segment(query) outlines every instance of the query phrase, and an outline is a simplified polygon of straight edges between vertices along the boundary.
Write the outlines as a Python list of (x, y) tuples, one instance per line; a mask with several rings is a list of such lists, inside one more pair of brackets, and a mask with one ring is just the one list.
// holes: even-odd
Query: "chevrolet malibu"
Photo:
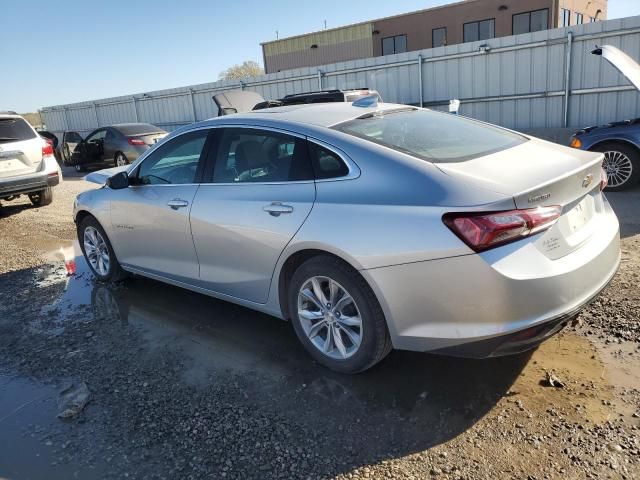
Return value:
[(339, 372), (356, 373), (375, 365), (393, 348), (474, 357), (507, 355), (530, 349), (558, 331), (606, 286), (616, 271), (620, 257), (618, 221), (601, 190), (607, 185), (601, 169), (603, 154), (571, 149), (473, 120), (428, 110), (367, 100), (358, 102), (288, 106), (216, 118), (185, 127), (170, 134), (131, 165), (93, 173), (86, 178), (104, 186), (78, 195), (74, 210), (80, 244), (91, 269), (99, 281), (117, 281), (131, 272), (239, 304), (291, 321), (299, 340), (316, 361)]

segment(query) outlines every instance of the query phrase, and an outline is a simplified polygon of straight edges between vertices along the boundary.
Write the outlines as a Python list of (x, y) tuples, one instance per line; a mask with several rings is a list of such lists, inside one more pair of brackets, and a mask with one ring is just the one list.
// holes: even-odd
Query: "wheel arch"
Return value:
[(285, 260), (281, 264), (278, 274), (277, 282), (278, 290), (278, 302), (283, 320), (290, 320), (291, 317), (288, 306), (288, 300), (287, 296), (290, 282), (293, 275), (297, 268), (306, 261), (317, 256), (330, 256), (339, 260), (357, 272), (362, 268), (353, 260), (349, 260), (347, 256), (318, 246), (306, 247), (289, 253)]
[(624, 144), (633, 148), (640, 154), (640, 146), (631, 140), (627, 138), (606, 138), (597, 141), (589, 146), (587, 150), (592, 151), (594, 149), (603, 145), (615, 143), (620, 143)]
[(76, 212), (75, 219), (76, 226), (79, 227), (83, 220), (89, 216), (96, 218), (95, 216), (91, 214), (88, 210), (81, 209)]

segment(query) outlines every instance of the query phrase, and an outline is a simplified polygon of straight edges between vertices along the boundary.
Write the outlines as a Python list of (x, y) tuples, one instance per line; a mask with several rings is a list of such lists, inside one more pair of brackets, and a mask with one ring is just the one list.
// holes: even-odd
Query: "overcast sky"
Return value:
[[(75, 0), (3, 1), (1, 19), (3, 40), (0, 44), (0, 58), (2, 62), (2, 79), (0, 83), (0, 110), (33, 111), (41, 107), (215, 81), (222, 70), (244, 60), (255, 60), (262, 64), (260, 42), (274, 39), (276, 30), (281, 38), (324, 28), (325, 19), (329, 28), (448, 3), (443, 0), (407, 0), (396, 2), (385, 0), (350, 1), (338, 0), (269, 0), (222, 1), (200, 0), (112, 0), (99, 2)], [(640, 0), (609, 0), (609, 19), (640, 14)]]

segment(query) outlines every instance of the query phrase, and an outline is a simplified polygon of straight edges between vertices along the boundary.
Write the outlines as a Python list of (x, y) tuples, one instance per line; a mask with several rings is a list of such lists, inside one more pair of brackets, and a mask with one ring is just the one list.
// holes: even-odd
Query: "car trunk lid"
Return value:
[(140, 140), (147, 146), (152, 146), (154, 145), (164, 138), (168, 134), (165, 132), (158, 132), (152, 133), (147, 134), (127, 136), (130, 138)]
[(38, 138), (29, 140), (16, 142), (0, 142), (0, 178), (16, 176), (28, 174), (38, 171), (41, 166), (43, 141)]
[(622, 51), (615, 47), (610, 45), (605, 45), (590, 52), (595, 55), (600, 55), (608, 61), (613, 66), (621, 72), (636, 88), (640, 90), (640, 66), (630, 57)]
[(573, 251), (589, 239), (595, 228), (597, 214), (602, 210), (602, 196), (600, 190), (602, 155), (571, 149), (536, 139), (532, 139), (515, 147), (496, 153), (464, 162), (437, 164), (438, 168), (445, 173), (466, 180), (486, 189), (512, 196), (517, 210), (556, 205), (562, 207), (562, 215), (554, 226), (542, 234), (536, 244), (549, 258), (559, 258)]
[(36, 134), (34, 130), (29, 126), (25, 120), (19, 117), (10, 117), (6, 118), (0, 118), (0, 177), (9, 177), (22, 175), (36, 172), (40, 168), (42, 160), (42, 149), (44, 145), (44, 140)]

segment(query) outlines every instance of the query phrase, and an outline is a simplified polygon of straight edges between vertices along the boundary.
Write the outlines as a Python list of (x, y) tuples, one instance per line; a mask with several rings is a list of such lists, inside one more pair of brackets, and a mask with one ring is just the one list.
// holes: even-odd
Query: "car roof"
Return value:
[(379, 103), (375, 106), (367, 107), (355, 106), (351, 103), (343, 102), (334, 102), (332, 103), (302, 104), (270, 108), (244, 113), (235, 114), (219, 117), (206, 121), (214, 124), (218, 122), (232, 121), (234, 123), (252, 122), (257, 120), (280, 121), (309, 124), (324, 127), (328, 127), (360, 117), (364, 115), (392, 110), (416, 108), (406, 105), (383, 103)]
[(130, 122), (128, 123), (124, 123), (114, 124), (103, 127), (101, 128), (118, 128), (135, 126), (142, 125), (149, 125), (158, 128), (160, 128), (150, 123), (146, 122)]

